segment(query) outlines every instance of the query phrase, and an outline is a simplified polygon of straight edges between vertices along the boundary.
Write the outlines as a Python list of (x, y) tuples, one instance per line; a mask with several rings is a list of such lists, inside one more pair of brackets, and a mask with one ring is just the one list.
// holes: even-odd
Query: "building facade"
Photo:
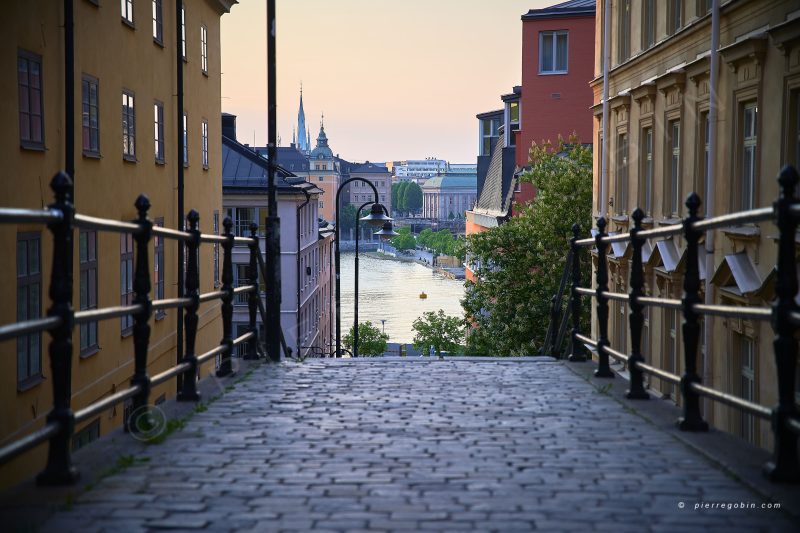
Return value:
[(431, 178), (447, 170), (447, 161), (434, 158), (426, 158), (422, 160), (407, 160), (396, 162), (393, 166), (392, 170), (394, 175), (398, 181), (408, 181), (414, 178)]
[(320, 126), (320, 130), (317, 138), (316, 145), (309, 155), (309, 179), (317, 187), (323, 191), (322, 195), (319, 200), (319, 208), (320, 216), (326, 221), (331, 222), (335, 221), (335, 198), (339, 183), (339, 174), (337, 170), (333, 153), (328, 144), (328, 140), (324, 128), (324, 120)]
[[(322, 272), (330, 273), (323, 261), (330, 251), (330, 237), (326, 234), (321, 240), (318, 219), (318, 204), (322, 189), (279, 166), (276, 175), (276, 184), (278, 195), (278, 213), (281, 220), (280, 244), (281, 250), (281, 326), (286, 344), (294, 354), (302, 357), (320, 352), (330, 345), (328, 317), (330, 308), (319, 289), (320, 285), (328, 286), (328, 279), (321, 283)], [(264, 221), (267, 214), (267, 184), (268, 160), (250, 148), (236, 142), (232, 115), (223, 118), (223, 201), (225, 215), (232, 220), (236, 236), (250, 236), (250, 223), (257, 222), (259, 237), (264, 238)], [(234, 285), (248, 285), (249, 250), (247, 246), (235, 246), (233, 255)], [(249, 316), (246, 295), (240, 295), (234, 300), (234, 335), (241, 335), (249, 329)], [(239, 346), (239, 355), (243, 355), (248, 346)]]
[(423, 208), (422, 212), (423, 218), (442, 220), (463, 219), (467, 210), (472, 208), (475, 202), (477, 193), (477, 178), (475, 174), (470, 175), (462, 174), (452, 174), (448, 173), (428, 179), (422, 186), (423, 196)]
[[(608, 132), (603, 132), (601, 40), (596, 45), (594, 92), (594, 141), (608, 148), (594, 151), (594, 213), (610, 217), (610, 231), (624, 232), (631, 228), (630, 215), (637, 206), (646, 212), (646, 228), (678, 222), (686, 213), (683, 200), (694, 190), (703, 198), (712, 187), (714, 201), (705, 214), (716, 215), (771, 205), (778, 193), (776, 177), (783, 164), (800, 162), (800, 15), (796, 1), (721, 1), (719, 49), (711, 52), (711, 1), (612, 2), (609, 65)], [(777, 404), (771, 325), (750, 320), (706, 317), (709, 329), (698, 363), (704, 384), (764, 405)], [(702, 253), (700, 265), (705, 294), (713, 304), (768, 306), (774, 298), (775, 230), (770, 222), (715, 231), (709, 264)], [(683, 374), (681, 321), (676, 310), (648, 308), (642, 350), (648, 363), (678, 374)], [(686, 254), (684, 238), (678, 236), (656, 242), (645, 254), (647, 295), (680, 299)], [(712, 424), (763, 448), (771, 446), (770, 425), (719, 403), (704, 403), (704, 417)], [(620, 247), (610, 260), (611, 291), (626, 292), (630, 252)], [(625, 306), (612, 306), (611, 346), (622, 351), (629, 351)], [(709, 108), (712, 97), (717, 103), (717, 146), (710, 145)], [(649, 383), (652, 391), (680, 400), (673, 386), (653, 378)], [(710, 53), (719, 53), (718, 86), (710, 86)], [(602, 13), (599, 2), (596, 35), (601, 36)], [(709, 179), (708, 163), (713, 160), (717, 172)], [(603, 156), (608, 170), (605, 185), (602, 174)]]
[[(74, 203), (81, 214), (126, 221), (137, 217), (133, 203), (141, 192), (150, 196), (150, 216), (156, 224), (178, 228), (176, 177), (180, 166), (184, 171), (186, 208), (199, 211), (201, 231), (212, 233), (221, 211), (220, 84), (220, 17), (230, 10), (233, 0), (204, 0), (187, 4), (183, 14), (184, 40), (177, 39), (174, 2), (133, 2), (74, 2), (74, 131)], [(64, 67), (63, 3), (17, 0), (6, 3), (0, 27), (3, 45), (0, 59), (7, 75), (0, 82), (0, 115), (5, 126), (0, 133), (0, 150), (6, 174), (0, 181), (0, 197), (4, 206), (40, 208), (53, 201), (47, 183), (66, 163)], [(2, 372), (0, 431), (0, 446), (43, 426), (52, 402), (46, 334), (34, 334), (0, 344)], [(72, 408), (77, 410), (129, 385), (133, 370), (132, 318), (125, 317), (75, 327), (72, 367)], [(5, 250), (0, 290), (16, 297), (17, 305), (0, 309), (0, 324), (41, 316), (49, 305), (47, 296), (52, 262), (52, 240), (47, 229), (37, 225), (1, 225), (0, 248)], [(130, 238), (107, 232), (75, 230), (74, 273), (74, 310), (116, 306), (132, 302), (132, 243)], [(176, 348), (177, 311), (154, 315), (147, 371), (152, 375), (173, 366), (179, 358)], [(177, 242), (154, 239), (151, 248), (153, 299), (177, 297)], [(123, 424), (129, 406), (101, 414), (75, 428), (74, 449)], [(41, 468), (47, 448), (43, 445), (0, 468), (1, 485), (11, 485)], [(218, 345), (221, 329), (219, 302), (201, 305), (197, 349)], [(200, 249), (200, 292), (211, 291), (218, 281), (211, 268), (214, 252), (209, 245)], [(176, 47), (183, 47), (184, 110), (177, 110)], [(175, 380), (153, 388), (152, 397), (156, 404), (176, 394)], [(214, 371), (213, 361), (199, 369), (202, 378)], [(178, 150), (178, 136), (186, 140), (183, 155)]]
[[(367, 161), (365, 163), (352, 165), (349, 172), (350, 178), (361, 178), (367, 180), (375, 186), (378, 194), (378, 201), (385, 206), (388, 212), (391, 213), (391, 175), (386, 166), (373, 163)], [(349, 203), (353, 205), (357, 208), (366, 202), (374, 200), (374, 194), (371, 187), (360, 181), (355, 181), (349, 184)]]

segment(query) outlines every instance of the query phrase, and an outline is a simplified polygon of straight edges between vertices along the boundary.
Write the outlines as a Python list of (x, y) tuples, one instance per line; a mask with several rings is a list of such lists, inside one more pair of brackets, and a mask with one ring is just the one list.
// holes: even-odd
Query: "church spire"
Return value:
[(309, 138), (307, 135), (307, 130), (303, 105), (303, 94), (302, 81), (300, 87), (300, 99), (298, 115), (298, 123), (297, 127), (298, 131), (298, 149), (305, 152), (309, 150)]

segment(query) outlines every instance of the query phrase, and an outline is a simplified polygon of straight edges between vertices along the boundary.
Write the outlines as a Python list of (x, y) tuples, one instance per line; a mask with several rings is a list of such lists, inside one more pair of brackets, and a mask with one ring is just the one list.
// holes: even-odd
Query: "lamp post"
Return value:
[[(360, 229), (359, 224), (362, 209), (372, 202), (368, 202), (361, 205), (357, 210), (356, 225), (354, 279), (354, 337), (353, 356), (358, 357), (359, 326), (358, 317), (358, 302), (359, 288), (358, 284), (359, 274), (359, 243)], [(393, 231), (391, 218), (383, 223), (382, 229), (373, 234), (378, 235), (384, 240), (399, 234)], [(384, 214), (388, 217), (388, 213), (385, 207), (380, 204), (376, 204), (381, 207)]]
[(360, 181), (369, 185), (373, 192), (374, 196), (374, 203), (371, 209), (370, 214), (362, 219), (373, 225), (382, 225), (384, 221), (391, 221), (391, 218), (384, 215), (384, 209), (378, 202), (379, 197), (376, 188), (373, 183), (363, 178), (355, 177), (344, 181), (337, 189), (336, 198), (335, 241), (336, 239), (335, 260), (335, 277), (336, 299), (336, 348), (335, 357), (341, 357), (341, 328), (340, 305), (340, 268), (341, 264), (340, 257), (340, 195), (345, 185), (355, 181)]

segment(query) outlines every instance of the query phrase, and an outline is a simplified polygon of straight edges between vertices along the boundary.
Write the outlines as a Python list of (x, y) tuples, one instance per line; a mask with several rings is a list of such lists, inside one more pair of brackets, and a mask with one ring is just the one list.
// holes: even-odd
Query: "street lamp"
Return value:
[(367, 221), (374, 225), (376, 220), (383, 220), (382, 229), (373, 234), (378, 235), (383, 240), (390, 238), (399, 234), (394, 232), (391, 219), (387, 219), (388, 213), (383, 205), (379, 204), (372, 204), (370, 215), (360, 218), (361, 210), (371, 203), (367, 202), (359, 207), (357, 213), (356, 228), (355, 249), (354, 310), (354, 336), (353, 357), (358, 357), (359, 324), (358, 319), (358, 301), (359, 289), (358, 285), (359, 267), (359, 240), (360, 232), (359, 221)]
[(338, 187), (335, 200), (336, 213), (335, 222), (335, 237), (336, 243), (335, 256), (336, 300), (336, 348), (335, 357), (341, 357), (341, 327), (340, 304), (340, 213), (340, 195), (344, 187), (351, 182), (356, 181), (360, 181), (366, 184), (372, 189), (374, 196), (374, 204), (368, 216), (364, 218), (372, 225), (379, 226), (385, 222), (393, 220), (384, 214), (384, 209), (378, 202), (379, 199), (376, 187), (372, 182), (363, 178), (356, 177), (347, 179)]

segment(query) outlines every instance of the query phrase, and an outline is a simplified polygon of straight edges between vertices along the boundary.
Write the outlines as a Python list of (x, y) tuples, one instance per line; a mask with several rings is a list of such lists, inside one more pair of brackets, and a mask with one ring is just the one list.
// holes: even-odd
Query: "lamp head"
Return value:
[(364, 221), (374, 226), (381, 226), (387, 221), (393, 220), (384, 213), (385, 208), (379, 203), (375, 203), (371, 206), (369, 215), (367, 215), (361, 218), (360, 221)]
[(393, 230), (393, 225), (391, 221), (387, 221), (382, 224), (382, 229), (373, 233), (382, 239), (387, 240), (400, 234)]

